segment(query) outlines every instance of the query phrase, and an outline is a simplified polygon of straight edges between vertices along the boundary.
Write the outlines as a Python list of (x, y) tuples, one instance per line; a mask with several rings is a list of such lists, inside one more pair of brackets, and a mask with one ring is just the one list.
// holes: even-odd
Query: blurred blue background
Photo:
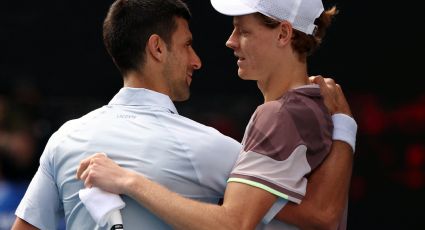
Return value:
[[(348, 224), (349, 229), (425, 229), (425, 127), (425, 96), (423, 74), (423, 55), (425, 51), (425, 38), (422, 23), (425, 17), (418, 3), (409, 2), (365, 1), (324, 1), (326, 8), (336, 4), (340, 11), (321, 47), (309, 61), (310, 73), (333, 77), (343, 87), (359, 126), (354, 168), (350, 194), (350, 204)], [(38, 160), (50, 135), (66, 121), (80, 116), (107, 103), (122, 85), (121, 77), (104, 49), (101, 32), (103, 20), (112, 1), (98, 0), (85, 1), (79, 0), (33, 1), (3, 1), (0, 7), (0, 230), (9, 229), (14, 218), (14, 211), (38, 165)], [(262, 101), (261, 95), (254, 82), (241, 81), (237, 76), (236, 62), (232, 51), (223, 45), (232, 29), (232, 20), (213, 11), (208, 1), (187, 0), (194, 16), (190, 26), (194, 36), (194, 46), (203, 62), (203, 68), (195, 73), (192, 85), (192, 95), (189, 101), (176, 104), (180, 114), (211, 126), (240, 141), (251, 114)]]

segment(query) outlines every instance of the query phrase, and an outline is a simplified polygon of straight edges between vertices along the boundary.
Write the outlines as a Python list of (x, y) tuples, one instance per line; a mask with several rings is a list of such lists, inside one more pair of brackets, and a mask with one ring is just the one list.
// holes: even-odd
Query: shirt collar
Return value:
[(298, 87), (293, 88), (296, 89), (310, 88), (319, 88), (320, 89), (319, 85), (315, 84), (309, 84), (307, 85), (302, 85)]
[(139, 106), (157, 106), (162, 107), (168, 109), (171, 113), (178, 114), (177, 110), (176, 110), (175, 106), (171, 100), (167, 95), (143, 88), (137, 88), (123, 87), (113, 98), (108, 105), (116, 105)]
[(306, 95), (311, 96), (317, 97), (320, 96), (321, 98), (321, 94), (319, 85), (315, 84), (308, 84), (310, 85), (306, 85), (300, 86), (290, 90), (291, 91), (297, 93)]

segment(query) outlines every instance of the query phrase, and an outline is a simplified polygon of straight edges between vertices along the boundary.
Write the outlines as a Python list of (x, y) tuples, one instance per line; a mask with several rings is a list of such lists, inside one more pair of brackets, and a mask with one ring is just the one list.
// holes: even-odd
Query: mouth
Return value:
[(239, 66), (245, 61), (245, 58), (238, 58), (237, 63), (238, 67)]
[(235, 53), (235, 57), (238, 59), (237, 62), (239, 64), (244, 61), (245, 61), (245, 58), (240, 56), (239, 55)]
[(187, 79), (186, 77), (187, 83), (190, 87), (190, 85), (192, 80), (192, 77), (193, 73), (187, 73)]

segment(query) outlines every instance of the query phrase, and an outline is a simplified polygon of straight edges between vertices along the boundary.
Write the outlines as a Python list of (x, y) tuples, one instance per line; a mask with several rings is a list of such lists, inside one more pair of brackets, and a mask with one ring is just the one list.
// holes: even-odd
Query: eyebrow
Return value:
[(240, 19), (238, 17), (234, 17), (233, 20), (233, 25), (236, 26), (240, 26)]

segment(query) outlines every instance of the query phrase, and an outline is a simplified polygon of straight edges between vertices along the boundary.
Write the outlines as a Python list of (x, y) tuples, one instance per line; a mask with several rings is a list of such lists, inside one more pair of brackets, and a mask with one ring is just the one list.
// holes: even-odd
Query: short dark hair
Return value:
[(146, 44), (149, 38), (153, 34), (157, 34), (164, 40), (168, 48), (171, 44), (171, 37), (177, 28), (176, 17), (180, 17), (189, 21), (192, 16), (186, 4), (180, 0), (116, 0), (111, 6), (103, 24), (103, 39), (107, 50), (117, 67), (123, 75), (130, 71), (136, 71), (143, 67), (146, 60), (145, 51)]

